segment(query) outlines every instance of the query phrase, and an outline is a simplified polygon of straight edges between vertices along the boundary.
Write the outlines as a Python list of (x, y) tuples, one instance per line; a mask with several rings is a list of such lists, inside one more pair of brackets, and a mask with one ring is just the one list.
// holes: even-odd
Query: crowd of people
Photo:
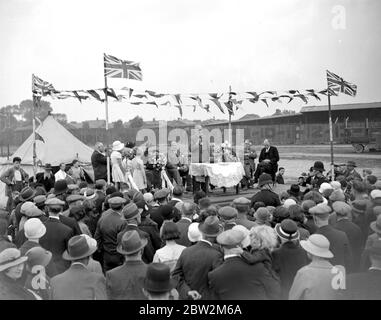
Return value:
[[(45, 171), (37, 175), (36, 181), (25, 186), (28, 176), (20, 166), (21, 159), (15, 157), (14, 165), (1, 176), (11, 195), (8, 205), (0, 214), (0, 299), (58, 300), (65, 299), (159, 299), (168, 300), (289, 299), (381, 299), (381, 182), (368, 169), (359, 174), (353, 161), (349, 161), (344, 168), (338, 166), (334, 179), (325, 173), (323, 162), (317, 160), (307, 174), (302, 174), (297, 183), (291, 185), (288, 191), (277, 194), (274, 190), (274, 183), (281, 183), (285, 168), (266, 173), (258, 169), (273, 161), (273, 170), (280, 157), (272, 146), (265, 145), (260, 159), (270, 159), (253, 169), (255, 151), (247, 144), (247, 169), (254, 178), (258, 189), (250, 198), (238, 196), (227, 206), (216, 205), (202, 190), (196, 191), (191, 199), (186, 194), (187, 176), (168, 171), (174, 182), (174, 188), (163, 188), (159, 176), (155, 176), (156, 164), (162, 171), (165, 161), (161, 162), (159, 153), (155, 153), (154, 161), (144, 159), (144, 151), (115, 141), (111, 155), (113, 184), (107, 184), (107, 161), (103, 144), (98, 143), (92, 157), (96, 183), (87, 183), (83, 169), (74, 161), (68, 171), (63, 164), (54, 176), (50, 163), (45, 166)], [(342, 270), (344, 275), (339, 282), (333, 278)]]

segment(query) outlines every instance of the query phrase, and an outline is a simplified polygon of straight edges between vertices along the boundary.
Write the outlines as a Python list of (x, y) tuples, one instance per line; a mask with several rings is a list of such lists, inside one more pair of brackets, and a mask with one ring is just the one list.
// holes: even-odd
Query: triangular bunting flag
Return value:
[(35, 133), (35, 140), (38, 140), (43, 142), (44, 144), (45, 142), (42, 136), (36, 132)]

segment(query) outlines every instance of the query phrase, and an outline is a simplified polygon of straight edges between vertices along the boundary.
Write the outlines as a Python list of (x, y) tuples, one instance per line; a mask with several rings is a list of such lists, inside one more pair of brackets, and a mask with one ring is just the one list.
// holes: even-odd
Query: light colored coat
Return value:
[(319, 261), (313, 261), (308, 265), (298, 270), (289, 293), (289, 300), (332, 300), (336, 299), (337, 292), (332, 285), (332, 280), (335, 275), (332, 271), (333, 265), (327, 260), (321, 260)]

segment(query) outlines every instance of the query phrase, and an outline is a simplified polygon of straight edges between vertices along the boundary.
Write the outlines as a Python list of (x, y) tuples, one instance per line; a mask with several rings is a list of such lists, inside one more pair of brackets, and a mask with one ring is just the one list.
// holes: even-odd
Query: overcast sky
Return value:
[[(244, 0), (141, 0), (137, 1), (121, 0), (94, 1), (72, 0), (9, 0), (0, 2), (0, 105), (17, 104), (24, 99), (31, 98), (31, 76), (33, 72), (43, 79), (52, 82), (57, 89), (91, 89), (103, 87), (103, 52), (109, 53), (123, 59), (141, 62), (143, 73), (143, 82), (120, 79), (109, 79), (109, 86), (117, 88), (127, 86), (159, 92), (190, 93), (224, 92), (231, 84), (233, 91), (287, 90), (292, 89), (324, 89), (326, 85), (325, 70), (329, 69), (349, 81), (358, 85), (358, 94), (355, 98), (344, 96), (331, 98), (333, 103), (348, 103), (381, 101), (380, 79), (381, 69), (381, 0), (268, 0), (264, 1)], [(110, 121), (121, 119), (125, 122), (139, 114), (146, 120), (159, 119), (175, 119), (179, 116), (176, 108), (163, 107), (158, 110), (152, 106), (131, 106), (126, 103), (110, 102)], [(98, 102), (87, 101), (80, 104), (76, 99), (58, 101), (50, 99), (54, 112), (66, 113), (71, 122), (105, 117), (104, 105)], [(282, 104), (272, 102), (268, 110), (263, 103), (256, 104), (246, 103), (233, 119), (237, 119), (247, 113), (256, 113), (262, 116), (274, 113), (276, 108), (288, 108), (298, 111), (302, 103)], [(184, 118), (188, 119), (227, 118), (213, 107), (213, 113), (185, 111)], [(334, 6), (342, 6), (345, 20), (344, 29), (333, 28), (339, 14)], [(318, 104), (311, 100), (310, 105)]]

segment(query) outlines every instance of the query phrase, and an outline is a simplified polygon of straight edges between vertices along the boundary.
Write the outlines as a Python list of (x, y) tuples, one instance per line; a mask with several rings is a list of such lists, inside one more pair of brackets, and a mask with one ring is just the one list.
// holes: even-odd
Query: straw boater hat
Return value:
[(68, 246), (66, 251), (62, 254), (63, 259), (71, 261), (85, 258), (90, 256), (98, 249), (95, 247), (90, 247), (86, 238), (84, 235), (79, 235), (71, 238), (68, 242)]
[(10, 268), (16, 266), (25, 262), (29, 259), (27, 258), (29, 257), (21, 256), (21, 252), (18, 249), (14, 248), (8, 248), (0, 252), (0, 272), (1, 272)]
[(309, 240), (304, 240), (300, 241), (300, 243), (303, 249), (312, 255), (324, 258), (333, 258), (333, 253), (329, 250), (330, 244), (329, 240), (324, 236), (319, 234), (313, 234), (307, 239)]
[(112, 150), (115, 151), (120, 151), (124, 149), (124, 143), (122, 143), (119, 141), (114, 141), (112, 145)]

